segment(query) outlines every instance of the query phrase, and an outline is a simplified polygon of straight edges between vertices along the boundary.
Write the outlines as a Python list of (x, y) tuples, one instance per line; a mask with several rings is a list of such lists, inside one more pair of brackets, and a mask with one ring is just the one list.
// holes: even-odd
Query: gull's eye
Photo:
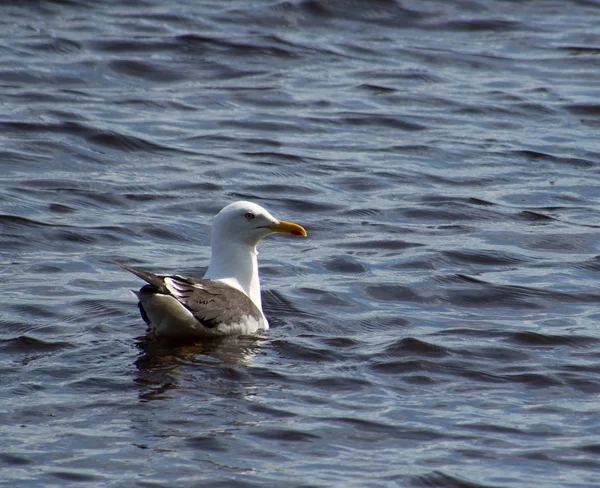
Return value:
[(255, 216), (252, 212), (248, 212), (245, 214), (245, 218), (248, 220), (251, 220), (255, 218)]

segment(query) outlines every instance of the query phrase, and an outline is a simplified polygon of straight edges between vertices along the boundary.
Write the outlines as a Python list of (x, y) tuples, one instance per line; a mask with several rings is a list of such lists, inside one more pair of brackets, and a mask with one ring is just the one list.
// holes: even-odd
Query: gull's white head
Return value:
[(245, 201), (237, 201), (226, 206), (218, 213), (213, 222), (211, 239), (213, 246), (226, 241), (224, 239), (232, 243), (237, 243), (255, 247), (260, 240), (270, 234), (278, 232), (299, 236), (306, 236), (307, 234), (304, 228), (297, 224), (276, 219), (264, 208), (256, 204)]
[(258, 308), (262, 310), (256, 246), (261, 239), (272, 233), (278, 232), (299, 236), (307, 236), (305, 229), (297, 224), (276, 219), (270, 213), (260, 206), (247, 201), (239, 201), (231, 204), (222, 209), (214, 219), (211, 234), (211, 261), (204, 278), (209, 279), (219, 279), (230, 285), (238, 288), (246, 293)]

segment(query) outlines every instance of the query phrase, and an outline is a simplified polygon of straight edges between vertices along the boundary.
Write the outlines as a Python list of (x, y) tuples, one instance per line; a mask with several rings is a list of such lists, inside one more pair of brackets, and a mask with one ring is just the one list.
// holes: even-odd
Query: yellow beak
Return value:
[(301, 226), (297, 224), (290, 222), (280, 220), (278, 224), (269, 225), (265, 226), (274, 232), (285, 233), (290, 234), (296, 236), (307, 236), (306, 230)]

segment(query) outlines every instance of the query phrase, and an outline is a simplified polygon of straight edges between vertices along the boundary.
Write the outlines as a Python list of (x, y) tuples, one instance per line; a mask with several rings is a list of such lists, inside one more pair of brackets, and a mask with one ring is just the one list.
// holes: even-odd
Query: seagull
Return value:
[(260, 240), (273, 233), (282, 233), (294, 236), (307, 236), (305, 229), (298, 224), (276, 219), (263, 207), (247, 201), (237, 201), (226, 206), (215, 217), (211, 232), (211, 254), (210, 265), (202, 279), (177, 275), (156, 274), (119, 263), (117, 264), (148, 283), (138, 291), (133, 291), (139, 301), (138, 305), (142, 318), (148, 325), (149, 332), (156, 337), (171, 339), (188, 339), (237, 335), (250, 335), (270, 327), (262, 309), (260, 284), (258, 270), (257, 245)]

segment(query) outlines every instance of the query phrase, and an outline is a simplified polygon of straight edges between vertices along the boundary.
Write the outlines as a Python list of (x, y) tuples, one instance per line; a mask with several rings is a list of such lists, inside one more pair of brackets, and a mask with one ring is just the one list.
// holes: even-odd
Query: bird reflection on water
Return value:
[(169, 398), (168, 391), (183, 387), (180, 379), (188, 374), (182, 371), (183, 367), (192, 366), (194, 377), (199, 370), (208, 375), (207, 371), (215, 371), (216, 377), (238, 375), (237, 368), (251, 365), (254, 357), (260, 353), (261, 346), (265, 343), (266, 339), (256, 336), (246, 336), (226, 337), (208, 340), (191, 344), (187, 342), (158, 340), (152, 337), (144, 336), (139, 338), (136, 344), (141, 353), (135, 362), (138, 371), (138, 375), (135, 381), (143, 389), (140, 393), (140, 400), (153, 400)]

